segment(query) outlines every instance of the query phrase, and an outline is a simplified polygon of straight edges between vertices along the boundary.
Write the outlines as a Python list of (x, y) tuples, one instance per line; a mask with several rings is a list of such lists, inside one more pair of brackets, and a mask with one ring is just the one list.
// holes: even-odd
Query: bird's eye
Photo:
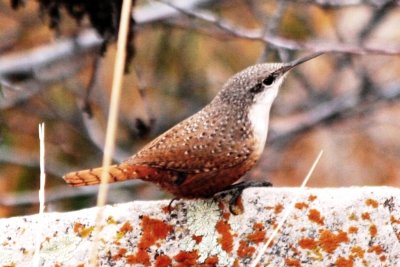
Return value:
[(275, 76), (274, 75), (270, 75), (265, 79), (264, 79), (262, 83), (267, 86), (268, 86), (272, 85), (275, 80)]
[(263, 89), (263, 87), (261, 83), (259, 83), (257, 84), (249, 90), (251, 91), (249, 92), (254, 93), (258, 93), (262, 91)]

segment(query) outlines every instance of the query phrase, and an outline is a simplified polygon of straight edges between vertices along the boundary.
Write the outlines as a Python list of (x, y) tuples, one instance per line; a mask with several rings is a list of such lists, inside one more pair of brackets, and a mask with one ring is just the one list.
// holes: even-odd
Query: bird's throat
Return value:
[(278, 92), (278, 87), (274, 88), (271, 88), (261, 95), (257, 96), (249, 110), (248, 118), (250, 122), (253, 131), (253, 135), (256, 141), (256, 153), (261, 154), (264, 148), (266, 141), (268, 132), (269, 124), (269, 119), (271, 107), (276, 96)]

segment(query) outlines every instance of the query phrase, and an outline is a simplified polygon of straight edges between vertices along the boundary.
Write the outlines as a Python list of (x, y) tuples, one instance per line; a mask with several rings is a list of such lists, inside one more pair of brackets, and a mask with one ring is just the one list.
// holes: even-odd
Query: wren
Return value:
[[(264, 63), (251, 66), (236, 74), (225, 83), (221, 90), (210, 103), (197, 113), (176, 125), (155, 139), (134, 155), (125, 161), (117, 165), (110, 166), (108, 177), (109, 183), (135, 179), (139, 179), (155, 183), (165, 190), (178, 197), (189, 198), (207, 198), (230, 187), (254, 166), (262, 154), (267, 137), (270, 111), (279, 89), (289, 70), (296, 66), (322, 54), (321, 52), (312, 54), (288, 63)], [(101, 168), (91, 169), (68, 173), (63, 177), (67, 183), (73, 186), (93, 185), (100, 183)]]

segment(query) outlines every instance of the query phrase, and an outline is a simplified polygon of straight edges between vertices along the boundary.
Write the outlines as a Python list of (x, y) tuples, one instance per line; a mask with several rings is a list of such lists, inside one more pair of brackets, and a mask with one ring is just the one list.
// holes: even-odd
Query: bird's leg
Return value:
[(229, 209), (232, 214), (236, 215), (238, 214), (235, 209), (236, 204), (244, 189), (251, 187), (271, 187), (272, 183), (264, 181), (245, 181), (237, 183), (228, 186), (222, 191), (218, 193), (225, 192), (231, 194), (231, 198), (229, 202)]

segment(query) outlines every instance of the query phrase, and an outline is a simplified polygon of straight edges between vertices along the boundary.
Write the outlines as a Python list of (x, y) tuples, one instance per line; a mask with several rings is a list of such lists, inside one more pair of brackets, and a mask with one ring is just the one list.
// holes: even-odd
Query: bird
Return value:
[[(257, 164), (263, 152), (267, 137), (271, 107), (288, 72), (295, 67), (320, 55), (324, 52), (316, 52), (288, 63), (261, 63), (248, 67), (229, 78), (211, 102), (202, 109), (190, 117), (177, 124), (146, 145), (134, 155), (119, 164), (109, 166), (107, 177), (109, 183), (124, 181), (130, 179), (139, 179), (157, 184), (164, 190), (179, 198), (209, 198), (222, 191), (237, 188), (239, 193), (249, 186), (272, 185), (268, 182), (256, 183), (248, 182), (235, 183)], [(102, 167), (68, 173), (63, 177), (66, 182), (73, 186), (82, 186), (99, 184), (101, 180)]]

